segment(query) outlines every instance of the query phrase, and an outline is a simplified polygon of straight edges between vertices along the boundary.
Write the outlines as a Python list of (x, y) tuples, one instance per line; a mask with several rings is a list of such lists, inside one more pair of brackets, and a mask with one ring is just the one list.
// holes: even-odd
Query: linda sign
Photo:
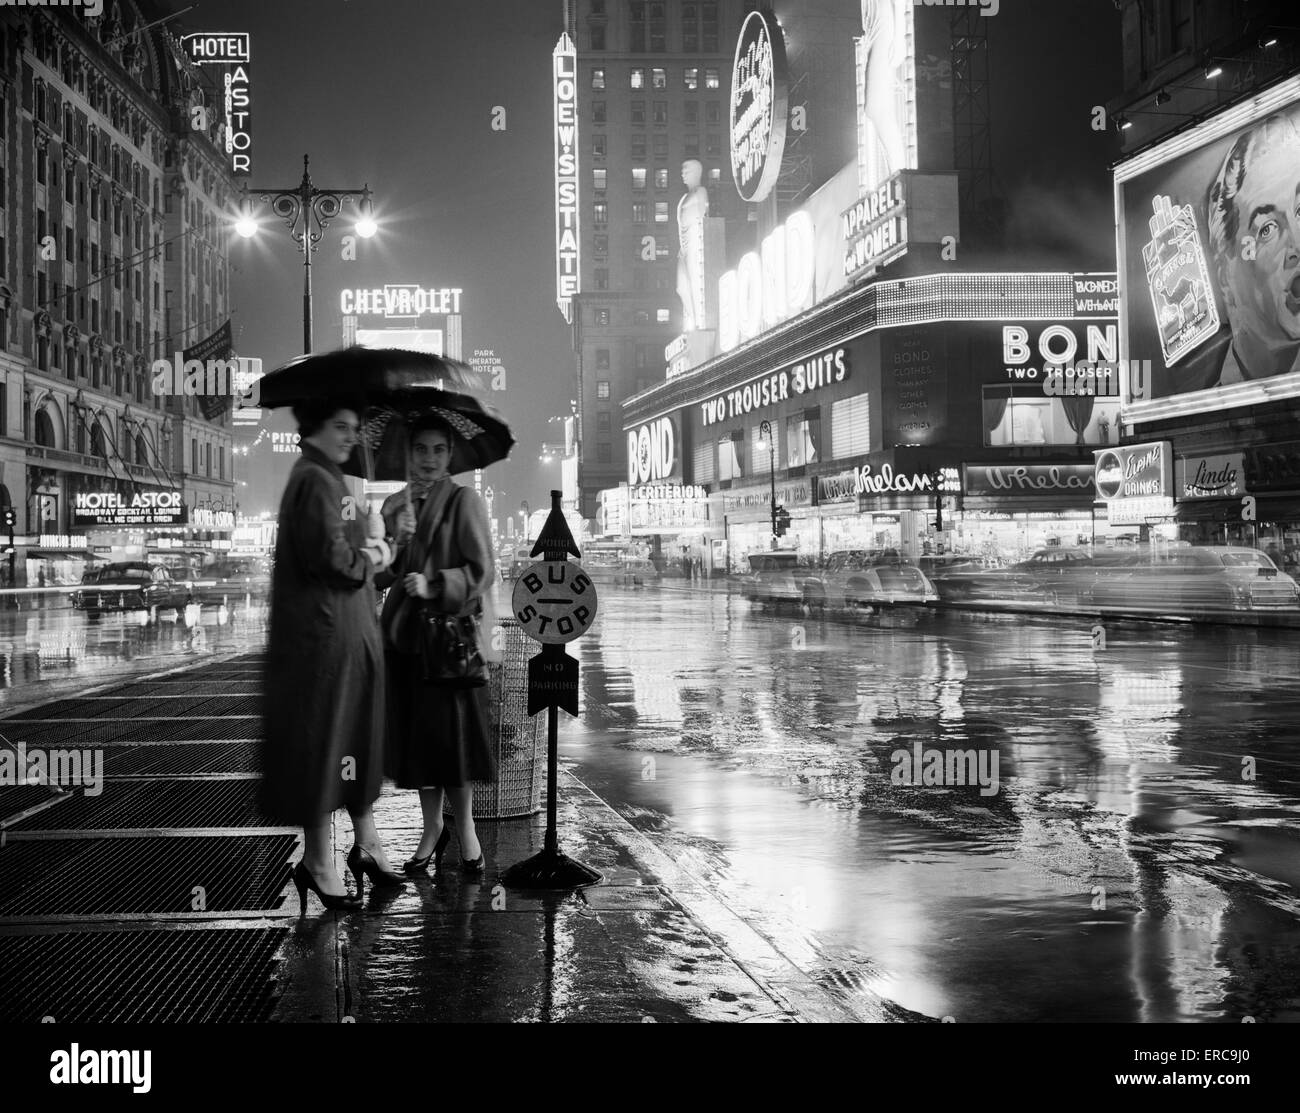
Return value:
[(1236, 497), (1246, 493), (1244, 473), (1244, 452), (1208, 456), (1180, 458), (1177, 462), (1177, 494), (1180, 499), (1194, 499)]

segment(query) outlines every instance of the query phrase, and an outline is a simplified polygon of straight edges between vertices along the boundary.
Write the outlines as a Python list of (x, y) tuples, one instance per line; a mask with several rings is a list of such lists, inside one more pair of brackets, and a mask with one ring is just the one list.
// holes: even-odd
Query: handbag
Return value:
[(487, 663), (483, 653), (477, 614), (456, 616), (437, 612), (426, 599), (420, 614), (419, 637), (423, 682), (430, 685), (454, 688), (473, 688), (485, 685), (488, 679)]
[[(430, 600), (423, 600), (418, 615), (417, 635), (423, 682), (428, 685), (452, 688), (472, 688), (484, 686), (488, 680), (487, 662), (484, 655), (478, 617), (482, 610), (481, 601), (474, 613), (463, 615), (446, 614), (438, 611)], [(451, 508), (452, 501), (459, 496), (458, 491), (450, 497), (434, 532), (440, 528)]]

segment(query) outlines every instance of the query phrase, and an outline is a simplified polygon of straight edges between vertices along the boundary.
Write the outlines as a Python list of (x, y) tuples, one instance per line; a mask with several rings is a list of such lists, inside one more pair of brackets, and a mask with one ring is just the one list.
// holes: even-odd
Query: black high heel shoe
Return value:
[(355, 910), (361, 907), (361, 896), (346, 893), (341, 895), (328, 894), (322, 891), (309, 870), (300, 862), (293, 871), (292, 879), (297, 889), (300, 901), (300, 916), (305, 916), (306, 908), (306, 894), (309, 889), (316, 894), (327, 910)]
[(435, 871), (440, 870), (443, 854), (450, 840), (451, 834), (450, 828), (445, 822), (443, 828), (431, 854), (421, 857), (413, 857), (403, 864), (403, 870), (407, 873), (425, 872), (431, 859), (435, 862)]
[(479, 857), (473, 861), (467, 861), (462, 858), (460, 863), (462, 872), (469, 875), (479, 875), (484, 873), (485, 865), (485, 854), (481, 851)]
[(356, 879), (359, 900), (364, 896), (364, 877), (368, 876), (375, 888), (387, 887), (395, 887), (405, 884), (407, 879), (401, 874), (383, 869), (369, 853), (358, 845), (354, 845), (347, 858), (347, 864)]

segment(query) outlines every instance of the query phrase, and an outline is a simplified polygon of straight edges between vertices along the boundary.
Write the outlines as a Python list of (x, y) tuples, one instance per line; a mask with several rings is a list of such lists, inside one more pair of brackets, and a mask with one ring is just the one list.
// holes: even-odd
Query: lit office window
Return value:
[(633, 67), (630, 72), (630, 88), (635, 89), (643, 89), (645, 86), (645, 69), (642, 67)]

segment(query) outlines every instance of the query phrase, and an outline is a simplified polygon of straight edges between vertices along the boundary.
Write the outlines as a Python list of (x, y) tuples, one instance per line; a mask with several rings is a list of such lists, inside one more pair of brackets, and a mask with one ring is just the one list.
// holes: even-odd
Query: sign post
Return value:
[(552, 490), (552, 508), (530, 555), (544, 557), (524, 571), (515, 583), (511, 606), (523, 632), (543, 647), (528, 663), (528, 715), (547, 709), (548, 718), (547, 825), (543, 851), (510, 867), (501, 876), (507, 886), (523, 889), (567, 889), (598, 883), (603, 875), (559, 852), (557, 824), (558, 712), (561, 707), (575, 717), (578, 713), (578, 661), (566, 653), (564, 644), (583, 635), (593, 622), (597, 608), (596, 589), (579, 564), (568, 562), (568, 555), (581, 556), (564, 517), (561, 491)]

